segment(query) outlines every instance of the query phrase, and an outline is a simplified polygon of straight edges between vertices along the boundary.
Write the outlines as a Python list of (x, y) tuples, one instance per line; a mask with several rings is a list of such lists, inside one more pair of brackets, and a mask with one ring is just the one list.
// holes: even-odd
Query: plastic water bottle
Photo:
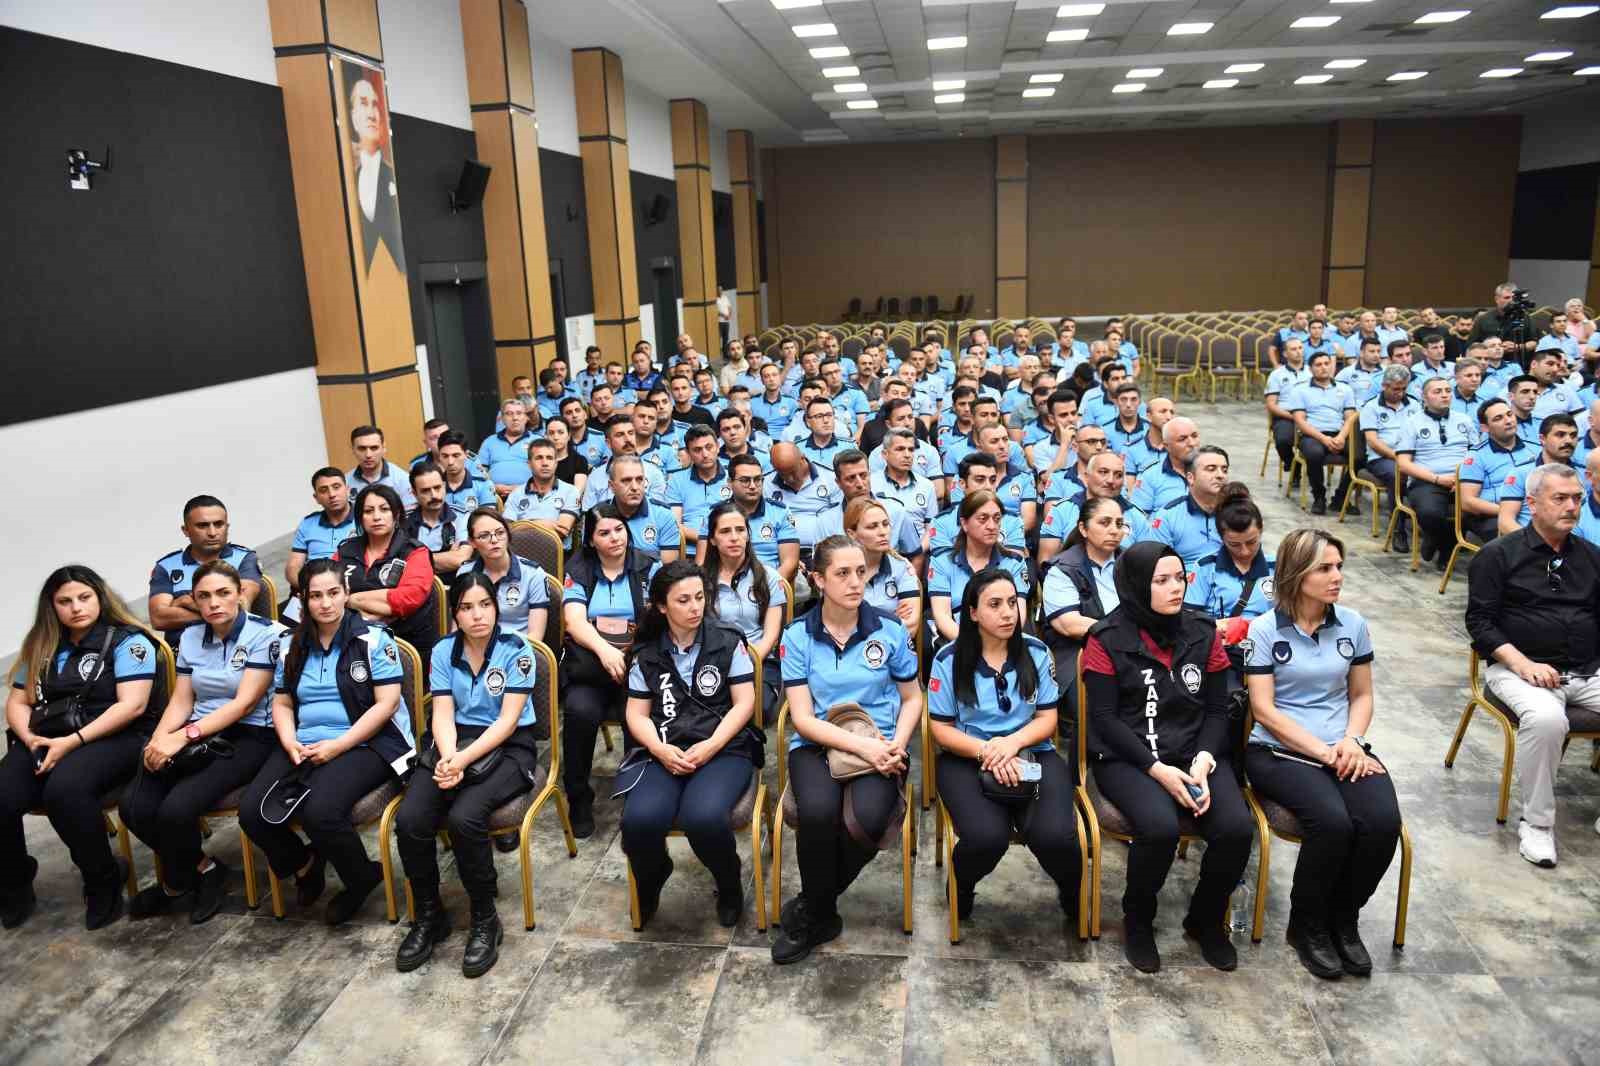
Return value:
[(1229, 927), (1233, 933), (1245, 933), (1251, 928), (1253, 913), (1251, 901), (1251, 891), (1248, 881), (1241, 877), (1232, 896), (1233, 917)]

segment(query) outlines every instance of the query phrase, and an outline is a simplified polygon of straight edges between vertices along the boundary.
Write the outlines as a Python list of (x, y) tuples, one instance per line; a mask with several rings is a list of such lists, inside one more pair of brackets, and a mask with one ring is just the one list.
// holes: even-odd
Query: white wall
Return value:
[(454, 0), (379, 0), (379, 15), (391, 108), (403, 114), (466, 129), (472, 129), (459, 4)]
[(0, 4), (0, 24), (104, 48), (139, 55), (270, 84), (277, 84), (267, 3), (263, 0), (124, 0), (3, 0)]
[(530, 37), (535, 97), (540, 147), (575, 156), (579, 154), (571, 53), (570, 46), (541, 31), (536, 11), (530, 11)]
[(0, 559), (0, 585), (11, 592), (0, 600), (0, 651), (14, 652), (31, 620), (32, 600), (47, 573), (61, 565), (78, 561), (96, 568), (128, 600), (144, 597), (153, 561), (184, 544), (180, 532), (182, 504), (196, 493), (216, 494), (229, 508), (233, 540), (249, 547), (281, 536), (315, 506), (309, 485), (310, 473), (327, 462), (314, 370), (309, 368), (229, 384), (1, 427), (0, 454), (58, 455), (93, 477), (30, 477), (19, 510), (42, 520), (15, 525)]
[(671, 139), (671, 114), (669, 101), (627, 77), (625, 68), (625, 92), (628, 150), (630, 169), (670, 180), (675, 179)]

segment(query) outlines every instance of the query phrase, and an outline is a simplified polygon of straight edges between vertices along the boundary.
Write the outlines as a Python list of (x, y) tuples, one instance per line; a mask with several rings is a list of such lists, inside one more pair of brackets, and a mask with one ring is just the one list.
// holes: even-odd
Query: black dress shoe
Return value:
[(398, 949), (395, 962), (398, 972), (409, 972), (418, 968), (431, 958), (435, 945), (446, 939), (451, 931), (450, 917), (436, 891), (427, 898), (417, 898), (416, 903), (416, 917)]
[(808, 957), (813, 949), (838, 937), (842, 931), (842, 917), (835, 911), (829, 916), (816, 916), (808, 904), (798, 907), (790, 921), (785, 922), (771, 947), (771, 956), (774, 963), (782, 965), (800, 961)]
[(579, 801), (575, 800), (571, 802), (570, 816), (574, 838), (587, 839), (593, 835), (595, 828), (592, 805), (592, 801)]
[(970, 918), (975, 906), (975, 889), (963, 889), (957, 888), (957, 915), (960, 920), (965, 921)]
[(373, 891), (382, 883), (382, 869), (379, 863), (369, 862), (369, 879), (346, 886), (330, 900), (325, 913), (326, 924), (333, 926), (344, 924), (357, 914)]
[(516, 852), (520, 846), (520, 831), (503, 834), (491, 838), (497, 851), (501, 853), (509, 853)]
[(102, 875), (91, 879), (85, 879), (84, 891), (85, 901), (85, 926), (87, 930), (94, 931), (112, 923), (123, 915), (125, 907), (123, 887), (127, 877), (127, 862), (119, 856), (116, 860), (115, 873)]
[[(0, 895), (0, 928), (12, 929), (22, 925), (32, 913), (37, 902), (30, 873), (29, 879), (24, 883)], [(35, 861), (30, 857), (29, 861), (34, 863), (34, 869), (38, 868)]]
[(1236, 970), (1238, 961), (1236, 950), (1232, 944), (1227, 930), (1218, 922), (1192, 923), (1186, 920), (1184, 924), (1185, 935), (1197, 941), (1203, 958), (1216, 969), (1227, 972)]
[(673, 865), (669, 857), (666, 869), (660, 881), (652, 887), (648, 888), (642, 884), (638, 885), (639, 905), (639, 923), (641, 929), (646, 925), (659, 908), (660, 896), (666, 882), (671, 876), (673, 872)]
[(326, 860), (312, 848), (309, 870), (305, 873), (297, 875), (295, 879), (297, 888), (296, 897), (297, 906), (303, 909), (311, 906), (321, 897), (326, 887)]
[(469, 979), (481, 976), (494, 966), (498, 958), (498, 948), (504, 937), (503, 929), (494, 906), (494, 899), (473, 903), (471, 921), (462, 961), (462, 974)]
[(1372, 960), (1360, 937), (1357, 918), (1350, 918), (1336, 921), (1332, 938), (1344, 972), (1353, 976), (1369, 976), (1373, 968)]
[(1310, 513), (1315, 516), (1325, 515), (1327, 512), (1327, 505), (1324, 499), (1314, 497), (1311, 502)]
[(1409, 535), (1401, 531), (1397, 530), (1391, 542), (1391, 549), (1395, 552), (1402, 555), (1409, 554), (1410, 550), (1410, 542)]
[(192, 892), (169, 894), (161, 884), (157, 883), (141, 890), (128, 900), (128, 914), (131, 919), (138, 920), (167, 914), (193, 902)]
[(1124, 919), (1124, 953), (1127, 960), (1136, 970), (1145, 973), (1157, 973), (1161, 967), (1161, 959), (1155, 943), (1153, 925)]
[(212, 866), (198, 875), (195, 883), (193, 904), (190, 915), (191, 924), (201, 924), (209, 920), (219, 912), (227, 897), (226, 889), (228, 870), (222, 863), (212, 860)]
[(801, 893), (795, 896), (782, 906), (779, 915), (778, 923), (780, 927), (788, 928), (803, 920), (801, 916), (805, 903), (805, 896)]
[(1286, 933), (1286, 939), (1295, 949), (1303, 966), (1314, 976), (1327, 980), (1337, 979), (1343, 975), (1344, 969), (1341, 958), (1327, 929), (1322, 926), (1297, 925), (1292, 919)]
[(716, 909), (719, 925), (725, 928), (733, 928), (737, 925), (744, 908), (744, 899), (742, 885), (736, 884), (727, 889), (717, 888), (716, 893)]

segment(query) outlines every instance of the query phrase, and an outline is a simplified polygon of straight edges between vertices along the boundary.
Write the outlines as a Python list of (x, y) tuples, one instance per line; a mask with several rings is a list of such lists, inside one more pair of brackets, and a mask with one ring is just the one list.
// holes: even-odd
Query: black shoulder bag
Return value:
[(97, 665), (92, 675), (86, 679), (75, 693), (35, 703), (30, 714), (29, 729), (34, 735), (48, 739), (56, 739), (73, 735), (92, 722), (95, 716), (84, 708), (84, 699), (104, 673), (113, 638), (119, 632), (115, 626), (107, 626), (99, 651)]

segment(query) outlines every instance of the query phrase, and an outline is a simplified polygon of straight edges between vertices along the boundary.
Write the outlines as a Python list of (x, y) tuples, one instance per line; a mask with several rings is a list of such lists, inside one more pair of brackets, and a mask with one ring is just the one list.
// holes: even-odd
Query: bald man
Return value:
[(1163, 426), (1164, 455), (1137, 472), (1137, 484), (1129, 490), (1128, 496), (1132, 503), (1148, 514), (1186, 496), (1189, 490), (1186, 474), (1190, 460), (1201, 443), (1199, 427), (1193, 420), (1182, 416), (1173, 416)]

